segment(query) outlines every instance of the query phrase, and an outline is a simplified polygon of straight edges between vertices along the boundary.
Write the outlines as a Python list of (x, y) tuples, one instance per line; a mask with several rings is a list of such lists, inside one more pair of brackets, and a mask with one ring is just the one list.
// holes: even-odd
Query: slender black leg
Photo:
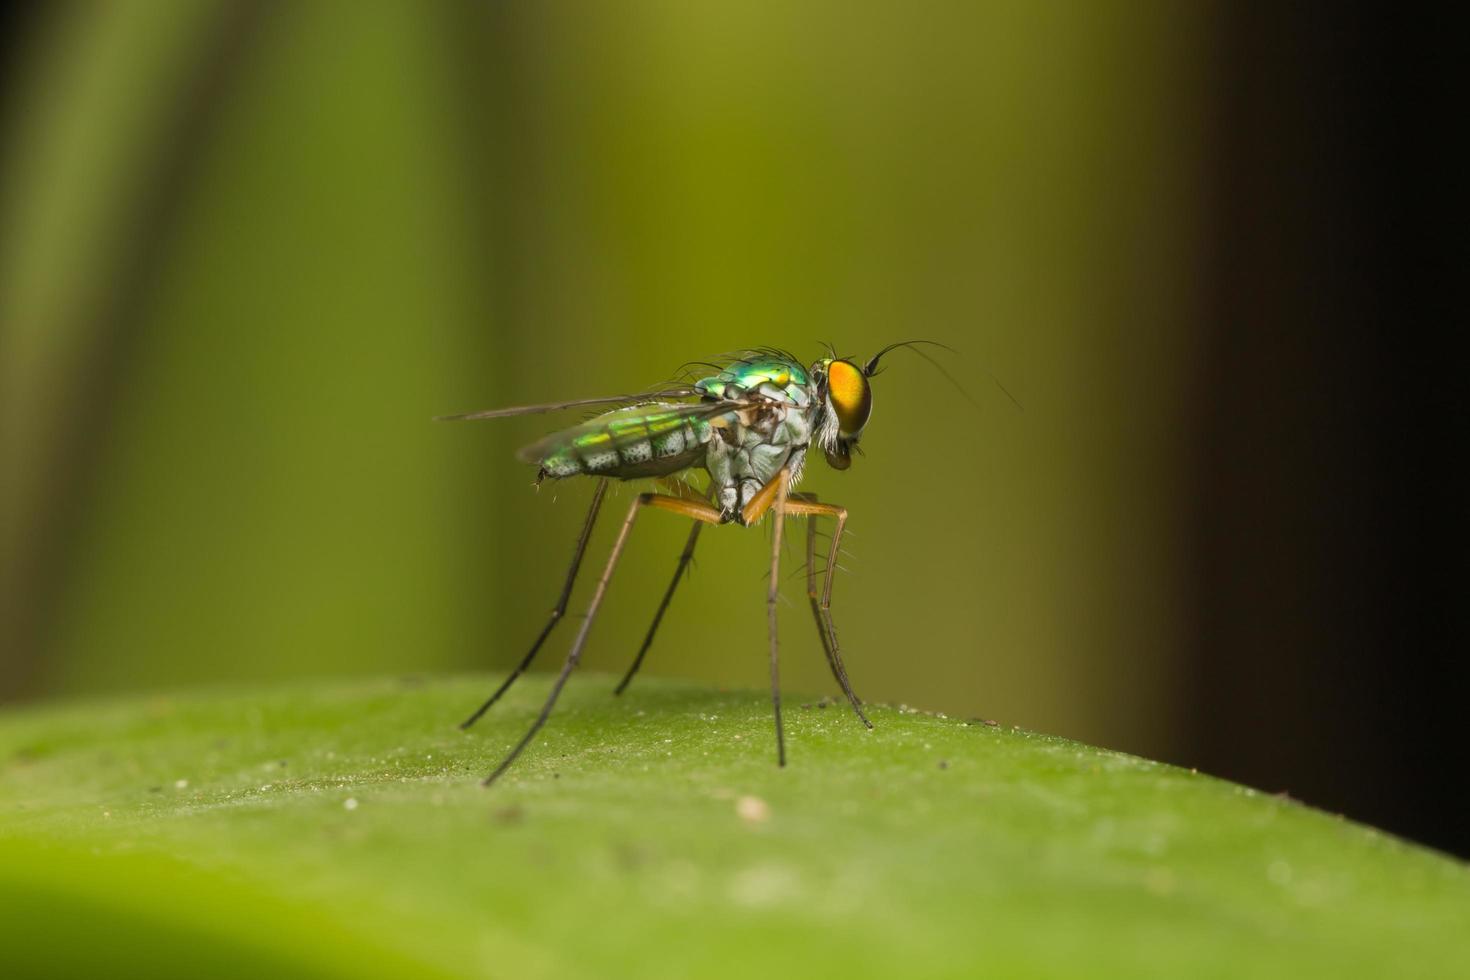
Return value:
[[(799, 499), (794, 497), (786, 502), (784, 509), (787, 513), (805, 515), (808, 519), (807, 550), (807, 587), (809, 600), (828, 661), (834, 676), (858, 717), (867, 728), (872, 729), (873, 725), (862, 710), (861, 703), (852, 688), (840, 654), (840, 649), (830, 611), (830, 599), (840, 542), (847, 516), (846, 510), (838, 506), (818, 503), (814, 495), (804, 495)], [(816, 521), (819, 516), (832, 516), (836, 521), (828, 557), (824, 589), (820, 596), (817, 589), (815, 562)]]
[(483, 785), (489, 786), (504, 773), (524, 750), (547, 720), (569, 676), (578, 663), (591, 628), (640, 507), (649, 505), (675, 511), (708, 523), (720, 523), (722, 518), (719, 511), (705, 503), (645, 492), (633, 501), (615, 542), (581, 625), (560, 671), (536, 720), (490, 775), (484, 779)]
[(693, 556), (696, 544), (704, 524), (700, 521), (694, 521), (684, 548), (679, 558), (674, 575), (665, 593), (639, 650), (628, 671), (615, 689), (614, 694), (619, 695), (626, 689), (640, 668), (645, 656), (653, 641), (656, 632), (678, 586)]
[(468, 729), (504, 694), (520, 675), (527, 670), (541, 647), (564, 614), (598, 514), (606, 493), (608, 482), (607, 478), (600, 478), (597, 483), (589, 509), (558, 601), (551, 613), (548, 621), (524, 658), (500, 686), (473, 714), (460, 724), (461, 729)]

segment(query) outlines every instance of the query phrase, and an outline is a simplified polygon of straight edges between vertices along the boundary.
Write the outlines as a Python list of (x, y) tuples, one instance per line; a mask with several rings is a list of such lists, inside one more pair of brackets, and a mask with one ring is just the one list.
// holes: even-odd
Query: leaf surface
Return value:
[(499, 678), (328, 682), (9, 710), (0, 720), (0, 941), (21, 971), (148, 971), (157, 976), (765, 976), (1470, 976), (1470, 871), (1457, 861), (1297, 803), (1181, 769), (1017, 729), (875, 705), (867, 734), (844, 704), (787, 699), (789, 767), (777, 769), (767, 697), (644, 678), (618, 699), (608, 677), (578, 676), (550, 725), (504, 781), (487, 791), (477, 784), (530, 720), (547, 682), (527, 678), (469, 734), (453, 725)]

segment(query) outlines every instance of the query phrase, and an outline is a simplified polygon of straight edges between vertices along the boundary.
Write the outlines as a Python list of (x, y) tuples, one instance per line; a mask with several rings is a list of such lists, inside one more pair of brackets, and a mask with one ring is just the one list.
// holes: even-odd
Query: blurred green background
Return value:
[[(859, 694), (992, 717), (1146, 753), (1168, 754), (1175, 728), (1171, 647), (1178, 642), (1180, 389), (1188, 373), (1200, 130), (1189, 106), (1201, 79), (1198, 8), (1168, 4), (882, 6), (855, 17), (847, 4), (350, 5), (326, 2), (258, 6), (193, 1), (73, 5), (40, 21), (11, 86), (1, 293), (6, 695), (30, 697), (313, 674), (419, 672), (510, 665), (553, 602), (591, 487), (575, 480), (539, 489), (512, 452), (553, 424), (543, 417), (466, 427), (431, 424), (436, 413), (632, 390), (668, 378), (682, 363), (746, 345), (782, 345), (814, 359), (826, 339), (853, 356), (914, 336), (949, 343), (978, 412), (920, 360), (899, 352), (880, 380), (864, 458), (840, 475), (815, 460), (807, 487), (852, 509), (852, 535), (834, 606)], [(647, 663), (656, 672), (759, 687), (765, 678), (762, 532), (711, 533)], [(686, 533), (677, 520), (641, 523), (588, 652), (588, 667), (618, 671), (634, 651)], [(790, 690), (825, 690), (831, 683), (794, 579), (783, 670)], [(606, 519), (591, 553), (599, 563), (617, 520)]]
[[(1147, 753), (1167, 754), (1175, 728), (1179, 491), (1170, 458), (1179, 451), (1202, 131), (1190, 108), (1201, 81), (1199, 7), (1165, 4), (879, 6), (857, 15), (843, 3), (461, 5), (302, 3), (263, 6), (189, 1), (74, 5), (40, 21), (11, 86), (1, 298), (6, 694), (26, 697), (313, 674), (438, 671), (512, 664), (553, 602), (591, 487), (575, 481), (534, 489), (512, 452), (551, 425), (544, 417), (469, 427), (430, 424), (436, 413), (639, 389), (668, 377), (684, 362), (742, 346), (779, 345), (815, 359), (824, 340), (860, 357), (891, 341), (923, 336), (952, 345), (978, 412), (920, 360), (900, 352), (880, 380), (864, 458), (840, 475), (815, 460), (807, 487), (852, 509), (852, 535), (834, 606), (859, 694), (988, 716)], [(705, 537), (695, 575), (672, 609), (647, 667), (654, 672), (757, 687), (765, 679), (762, 534), (729, 528)], [(590, 647), (587, 666), (618, 671), (634, 651), (686, 533), (678, 521), (641, 523)], [(794, 580), (783, 669), (791, 690), (825, 690), (831, 682)], [(599, 562), (617, 520), (607, 519), (591, 554)]]

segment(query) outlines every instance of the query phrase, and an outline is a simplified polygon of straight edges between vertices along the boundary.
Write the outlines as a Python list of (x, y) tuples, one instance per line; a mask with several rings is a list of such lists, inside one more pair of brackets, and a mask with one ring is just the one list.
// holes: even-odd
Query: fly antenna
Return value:
[[(878, 373), (878, 364), (880, 359), (889, 352), (898, 348), (907, 348), (930, 363), (957, 391), (978, 410), (982, 409), (978, 402), (962, 384), (945, 368), (943, 364), (927, 352), (921, 349), (920, 345), (927, 345), (941, 348), (953, 354), (959, 354), (957, 350), (940, 342), (928, 340), (912, 340), (889, 344), (870, 359), (863, 368), (864, 375), (870, 377)], [(1001, 390), (1017, 409), (1024, 412), (1024, 407), (991, 371), (985, 370), (987, 376)]]

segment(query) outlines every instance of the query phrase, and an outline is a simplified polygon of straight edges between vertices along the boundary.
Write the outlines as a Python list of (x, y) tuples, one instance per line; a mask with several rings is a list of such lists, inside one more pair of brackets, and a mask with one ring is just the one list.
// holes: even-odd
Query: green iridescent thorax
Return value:
[(783, 357), (762, 354), (749, 356), (733, 362), (714, 376), (698, 380), (693, 387), (707, 395), (718, 398), (738, 398), (751, 391), (759, 391), (764, 394), (805, 405), (810, 398), (810, 380), (807, 370), (801, 364)]

